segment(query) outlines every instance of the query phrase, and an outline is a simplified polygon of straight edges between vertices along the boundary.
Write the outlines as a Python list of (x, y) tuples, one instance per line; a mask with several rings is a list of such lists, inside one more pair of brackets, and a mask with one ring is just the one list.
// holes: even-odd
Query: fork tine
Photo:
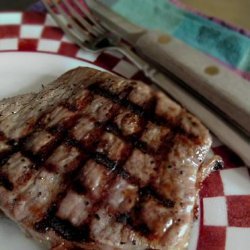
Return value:
[(73, 19), (62, 7), (61, 5), (56, 2), (58, 1), (52, 0), (51, 1), (56, 8), (57, 8), (59, 13), (62, 14), (62, 15), (68, 24), (69, 23), (71, 25), (71, 29), (79, 32), (78, 36), (82, 36), (83, 37), (82, 41), (87, 41), (85, 40), (91, 41), (92, 39), (92, 38), (88, 32), (84, 29), (75, 21)]
[[(74, 4), (76, 4), (76, 5), (89, 20), (91, 20), (92, 23), (96, 25), (95, 26), (100, 32), (105, 33), (106, 33), (106, 29), (100, 25), (101, 24), (97, 22), (95, 18), (88, 9), (83, 7), (83, 6), (80, 2), (79, 0), (73, 0)], [(85, 0), (82, 0), (86, 6), (88, 6)]]
[(74, 9), (72, 5), (66, 0), (62, 0), (64, 1), (61, 1), (67, 8), (70, 14), (71, 15), (85, 28), (88, 32), (95, 36), (102, 35), (102, 34), (96, 26), (97, 25), (92, 25), (78, 13), (76, 9)]
[[(88, 40), (87, 39), (83, 39), (77, 35), (75, 34), (77, 33), (72, 32), (72, 30), (68, 28), (68, 27), (58, 16), (53, 10), (50, 6), (50, 4), (46, 1), (48, 0), (42, 0), (42, 1), (46, 8), (49, 12), (52, 17), (56, 22), (61, 29), (62, 27), (62, 29), (65, 33), (66, 34), (81, 48), (86, 50), (87, 48), (82, 44), (84, 40)], [(55, 2), (53, 0), (51, 1)]]

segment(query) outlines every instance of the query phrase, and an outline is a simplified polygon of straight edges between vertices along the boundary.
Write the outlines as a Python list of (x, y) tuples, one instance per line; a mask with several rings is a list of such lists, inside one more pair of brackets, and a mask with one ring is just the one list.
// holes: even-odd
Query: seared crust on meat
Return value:
[(149, 86), (137, 81), (129, 81), (114, 75), (88, 68), (79, 67), (66, 73), (37, 93), (7, 99), (0, 101), (0, 208), (8, 216), (37, 239), (43, 241), (55, 250), (67, 250), (87, 249), (92, 250), (117, 249), (182, 249), (187, 246), (191, 227), (194, 219), (194, 209), (201, 182), (212, 166), (201, 165), (211, 145), (211, 138), (206, 128), (193, 116), (163, 93), (153, 90)]

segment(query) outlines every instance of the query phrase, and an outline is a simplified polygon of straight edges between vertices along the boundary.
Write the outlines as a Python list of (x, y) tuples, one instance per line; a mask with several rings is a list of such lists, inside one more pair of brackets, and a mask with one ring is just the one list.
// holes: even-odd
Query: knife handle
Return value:
[(250, 92), (249, 81), (246, 80), (214, 59), (180, 41), (173, 37), (158, 32), (148, 31), (139, 38), (135, 46), (139, 53), (144, 55), (153, 62), (172, 73), (184, 82), (188, 86), (190, 87), (206, 99), (221, 111), (250, 135)]

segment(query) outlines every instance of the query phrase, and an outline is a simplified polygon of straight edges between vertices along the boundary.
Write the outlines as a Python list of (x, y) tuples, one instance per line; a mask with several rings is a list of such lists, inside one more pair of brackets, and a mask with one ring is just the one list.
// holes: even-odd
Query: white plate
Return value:
[[(86, 62), (59, 55), (41, 53), (25, 52), (5, 52), (0, 54), (0, 99), (7, 97), (39, 90), (42, 84), (49, 83), (68, 70), (80, 66), (95, 68), (101, 70), (101, 68)], [(28, 237), (18, 229), (17, 225), (1, 215), (0, 220), (0, 250), (39, 250), (46, 249)]]
[(2, 52), (0, 55), (0, 99), (6, 97), (13, 96), (39, 90), (42, 84), (49, 83), (68, 70), (80, 66), (90, 67), (95, 68), (101, 70), (101, 68), (89, 63), (79, 60), (59, 55), (35, 52)]

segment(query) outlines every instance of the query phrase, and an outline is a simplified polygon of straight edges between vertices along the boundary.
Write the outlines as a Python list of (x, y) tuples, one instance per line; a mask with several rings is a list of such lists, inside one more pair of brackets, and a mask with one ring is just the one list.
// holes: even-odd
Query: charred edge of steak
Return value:
[(214, 171), (221, 170), (224, 168), (224, 163), (221, 161), (216, 161), (214, 166), (213, 169)]

